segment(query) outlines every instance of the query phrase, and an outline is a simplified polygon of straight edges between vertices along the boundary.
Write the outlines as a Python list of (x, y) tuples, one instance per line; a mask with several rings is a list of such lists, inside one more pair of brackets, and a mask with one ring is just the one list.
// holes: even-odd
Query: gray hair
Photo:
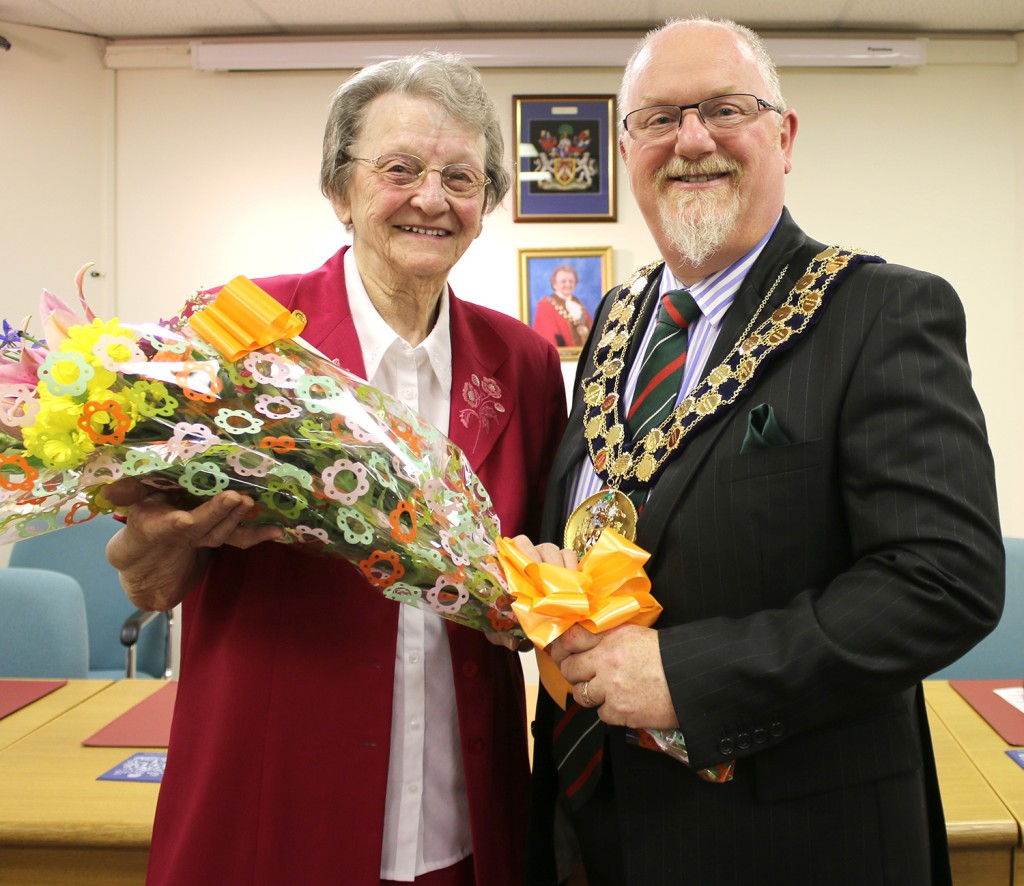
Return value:
[(561, 272), (568, 272), (572, 274), (577, 284), (579, 283), (579, 276), (578, 272), (574, 266), (570, 264), (562, 264), (553, 269), (549, 279), (550, 284), (554, 289), (554, 281), (557, 275)]
[(338, 88), (332, 96), (324, 137), (320, 179), (321, 191), (328, 197), (344, 197), (351, 175), (353, 162), (349, 152), (361, 134), (367, 106), (377, 97), (392, 93), (424, 98), (434, 101), (455, 121), (485, 138), (485, 173), (490, 180), (485, 189), (485, 214), (501, 203), (511, 184), (511, 171), (504, 166), (504, 148), (498, 113), (486, 91), (479, 73), (459, 55), (427, 51), (404, 57), (387, 60), (361, 69)]
[(713, 18), (702, 15), (669, 19), (662, 25), (646, 34), (626, 64), (618, 97), (618, 106), (621, 112), (620, 117), (624, 117), (628, 110), (623, 102), (632, 83), (635, 68), (641, 53), (645, 50), (656, 35), (676, 25), (685, 24), (702, 24), (718, 26), (736, 33), (747, 43), (753, 54), (756, 66), (766, 86), (767, 94), (761, 97), (781, 111), (786, 111), (785, 99), (782, 94), (780, 78), (776, 67), (762, 38), (755, 32), (747, 27), (725, 18)]

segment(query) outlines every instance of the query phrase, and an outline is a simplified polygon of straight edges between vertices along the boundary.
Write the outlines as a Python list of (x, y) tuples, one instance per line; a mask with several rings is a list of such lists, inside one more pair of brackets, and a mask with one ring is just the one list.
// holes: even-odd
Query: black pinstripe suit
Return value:
[[(944, 827), (918, 681), (960, 655), (994, 627), (1002, 606), (1003, 561), (992, 460), (966, 357), (964, 312), (952, 287), (933, 275), (889, 264), (864, 264), (840, 284), (818, 325), (795, 348), (774, 357), (745, 397), (691, 437), (657, 483), (638, 525), (638, 543), (653, 554), (648, 571), (664, 611), (657, 625), (668, 684), (693, 763), (700, 767), (736, 758), (736, 778), (728, 785), (710, 785), (665, 756), (627, 745), (619, 729), (609, 730), (603, 791), (586, 814), (612, 827), (600, 839), (600, 870), (613, 872), (617, 847), (626, 871), (607, 880), (631, 884), (853, 886), (949, 883)], [(707, 366), (723, 359), (783, 266), (791, 264), (773, 299), (781, 302), (818, 248), (786, 214), (737, 295)], [(542, 692), (535, 729), (537, 743), (528, 884), (552, 883), (549, 848), (554, 785), (549, 743), (554, 707)], [(558, 539), (562, 525), (564, 479), (584, 453), (578, 397), (554, 470), (546, 520), (547, 538)], [(740, 453), (750, 411), (768, 403), (791, 443)], [(608, 300), (593, 328), (601, 329)]]

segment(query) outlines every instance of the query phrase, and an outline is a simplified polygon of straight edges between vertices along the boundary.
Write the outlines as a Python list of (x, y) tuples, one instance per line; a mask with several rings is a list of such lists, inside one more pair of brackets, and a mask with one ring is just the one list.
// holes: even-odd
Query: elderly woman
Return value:
[[(528, 768), (522, 676), (517, 653), (490, 642), (485, 635), (380, 597), (350, 565), (272, 542), (280, 530), (242, 523), (250, 500), (229, 491), (187, 513), (157, 494), (123, 486), (110, 494), (127, 507), (127, 524), (107, 549), (133, 602), (162, 610), (183, 601), (182, 665), (166, 772), (159, 799), (150, 858), (148, 884), (365, 885), (396, 881), (445, 886), (519, 884)], [(551, 457), (565, 423), (565, 393), (556, 350), (517, 320), (455, 298), (446, 283), (450, 270), (481, 231), (483, 216), (500, 202), (509, 186), (497, 113), (475, 71), (457, 57), (428, 53), (366, 67), (342, 85), (333, 97), (324, 143), (320, 184), (354, 241), (313, 272), (256, 281), (282, 303), (308, 316), (304, 338), (348, 369), (407, 403), (461, 446), (491, 494), (506, 535), (535, 531)], [(482, 390), (496, 409), (482, 410)]]

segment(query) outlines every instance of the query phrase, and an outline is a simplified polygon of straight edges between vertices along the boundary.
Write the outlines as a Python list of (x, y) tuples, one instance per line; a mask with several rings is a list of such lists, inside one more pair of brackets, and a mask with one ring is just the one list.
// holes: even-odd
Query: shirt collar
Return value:
[(687, 287), (676, 279), (666, 263), (659, 294), (675, 289), (688, 288), (705, 319), (717, 330), (751, 267), (774, 233), (782, 213), (764, 236), (749, 252), (727, 267)]
[[(352, 318), (361, 346), (367, 379), (373, 378), (386, 354), (394, 347), (410, 347), (384, 320), (373, 305), (358, 272), (354, 249), (350, 248), (343, 256), (346, 286)], [(451, 366), (452, 362), (449, 295), (446, 286), (441, 295), (437, 320), (427, 337), (416, 348), (409, 348), (414, 352), (420, 351), (427, 356), (434, 374), (445, 389), (450, 387), (452, 375)]]

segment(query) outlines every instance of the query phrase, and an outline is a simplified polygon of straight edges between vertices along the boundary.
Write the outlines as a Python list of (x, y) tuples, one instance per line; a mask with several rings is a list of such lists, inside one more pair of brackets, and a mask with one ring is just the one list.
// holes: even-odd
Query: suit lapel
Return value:
[(795, 281), (805, 268), (795, 267), (791, 261), (795, 252), (806, 242), (810, 242), (793, 220), (787, 210), (784, 210), (775, 232), (746, 276), (732, 306), (724, 318), (721, 330), (707, 364), (709, 368), (721, 363), (729, 353), (752, 319), (782, 268), (788, 264), (786, 279), (779, 282), (761, 314), (762, 318), (767, 317), (772, 309), (787, 298)]
[(508, 346), (504, 339), (474, 307), (456, 298), (449, 290), (450, 306), (450, 331), (452, 346), (452, 377), (449, 436), (467, 455), (475, 471), (479, 470), (498, 440), (508, 427), (518, 405), (514, 380), (508, 377)]
[[(798, 260), (794, 258), (796, 252), (808, 244), (816, 255), (825, 246), (807, 238), (785, 209), (777, 229), (747, 275), (727, 315), (706, 367), (712, 368), (724, 360), (746, 328), (783, 267), (789, 266), (761, 314), (762, 318), (788, 297), (793, 285), (805, 269), (806, 263), (801, 255)], [(730, 422), (742, 411), (736, 408), (749, 399), (744, 397), (727, 409), (720, 417), (696, 431), (684, 444), (680, 453), (667, 467), (655, 486), (638, 522), (636, 543), (652, 553), (658, 545), (668, 522), (698, 471), (712, 452), (716, 441)]]
[[(575, 377), (571, 409), (566, 430), (552, 465), (542, 523), (542, 534), (545, 539), (555, 539), (561, 544), (564, 524), (563, 516), (565, 503), (566, 485), (570, 471), (584, 458), (589, 458), (583, 432), (583, 419), (584, 405), (581, 395), (581, 380), (590, 376), (594, 371), (593, 354), (610, 310), (619, 287), (615, 287), (603, 298), (599, 312), (595, 319)], [(657, 269), (650, 277), (644, 299), (644, 308), (636, 328), (644, 329), (658, 300), (648, 297), (660, 285), (661, 269)], [(628, 351), (626, 372), (635, 358), (642, 336), (634, 336)]]
[(352, 317), (344, 274), (343, 257), (349, 246), (341, 250), (321, 268), (300, 278), (293, 294), (287, 304), (289, 308), (302, 310), (310, 321), (301, 336), (323, 353), (336, 358), (339, 366), (365, 380), (366, 375), (361, 346)]

